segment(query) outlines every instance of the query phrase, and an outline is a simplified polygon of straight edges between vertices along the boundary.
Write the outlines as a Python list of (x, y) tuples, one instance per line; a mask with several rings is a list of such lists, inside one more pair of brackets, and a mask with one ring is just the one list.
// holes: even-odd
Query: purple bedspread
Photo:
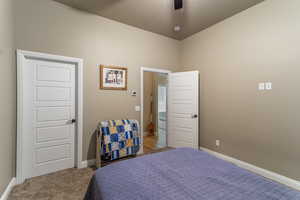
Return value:
[(205, 152), (186, 148), (181, 148), (165, 152), (153, 154), (119, 162), (105, 167), (98, 170), (92, 179), (85, 197), (86, 200), (300, 200), (300, 192), (245, 170), (235, 165), (212, 156)]

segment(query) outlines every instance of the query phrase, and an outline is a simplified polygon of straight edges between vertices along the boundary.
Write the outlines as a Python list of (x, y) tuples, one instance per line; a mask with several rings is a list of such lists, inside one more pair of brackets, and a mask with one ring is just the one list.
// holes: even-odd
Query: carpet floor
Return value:
[[(83, 200), (84, 196), (91, 178), (94, 173), (95, 169), (91, 168), (87, 168), (81, 169), (73, 168), (64, 170), (50, 174), (32, 178), (27, 180), (22, 184), (15, 186), (12, 191), (8, 199), (9, 200)], [(170, 150), (172, 148), (164, 148), (150, 151), (140, 156), (153, 153)], [(123, 161), (121, 160), (112, 162), (112, 163), (117, 162)], [(109, 165), (110, 163), (105, 163), (105, 165)], [(128, 160), (134, 157), (129, 157)]]
[(12, 191), (10, 195), (9, 200), (82, 200), (83, 198), (90, 180), (94, 172), (93, 168), (87, 168), (81, 169), (71, 168), (73, 169), (68, 169), (54, 173), (42, 176), (32, 178), (27, 180), (22, 184), (15, 186)]

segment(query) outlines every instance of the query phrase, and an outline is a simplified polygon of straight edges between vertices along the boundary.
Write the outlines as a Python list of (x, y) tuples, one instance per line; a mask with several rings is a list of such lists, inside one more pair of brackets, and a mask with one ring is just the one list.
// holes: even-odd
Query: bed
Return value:
[(180, 148), (165, 152), (157, 153), (115, 163), (97, 170), (92, 178), (84, 200), (300, 200), (300, 192), (243, 169), (235, 165), (215, 157), (205, 152), (187, 148)]

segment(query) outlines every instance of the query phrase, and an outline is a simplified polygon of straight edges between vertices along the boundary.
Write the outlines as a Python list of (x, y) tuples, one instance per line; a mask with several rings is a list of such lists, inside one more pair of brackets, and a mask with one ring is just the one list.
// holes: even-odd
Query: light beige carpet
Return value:
[(47, 175), (36, 177), (26, 180), (23, 184), (15, 186), (12, 191), (10, 195), (9, 200), (82, 200), (83, 198), (90, 180), (93, 174), (94, 170), (90, 168), (78, 169), (73, 168), (61, 171)]
[[(12, 191), (9, 197), (9, 200), (82, 200), (84, 196), (90, 180), (94, 172), (94, 169), (90, 168), (79, 169), (73, 168), (42, 176), (33, 178), (26, 180), (23, 184), (15, 186)], [(172, 148), (165, 148), (161, 149), (153, 150), (147, 152), (147, 154), (170, 150)], [(129, 157), (124, 159), (130, 159), (134, 157)], [(119, 162), (123, 160), (118, 160), (113, 162)], [(105, 163), (106, 166), (112, 163)]]

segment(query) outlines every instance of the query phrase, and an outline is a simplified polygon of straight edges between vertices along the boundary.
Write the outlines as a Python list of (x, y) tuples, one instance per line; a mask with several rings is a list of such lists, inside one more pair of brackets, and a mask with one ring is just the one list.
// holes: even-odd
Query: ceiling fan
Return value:
[[(174, 0), (174, 8), (175, 10), (179, 10), (183, 8), (183, 0)], [(174, 31), (176, 32), (180, 32), (181, 31), (181, 27), (178, 23), (176, 26), (175, 24)], [(182, 12), (178, 12), (181, 13), (182, 15)]]
[(184, 8), (183, 7), (183, 0), (174, 0), (174, 9), (177, 10)]

